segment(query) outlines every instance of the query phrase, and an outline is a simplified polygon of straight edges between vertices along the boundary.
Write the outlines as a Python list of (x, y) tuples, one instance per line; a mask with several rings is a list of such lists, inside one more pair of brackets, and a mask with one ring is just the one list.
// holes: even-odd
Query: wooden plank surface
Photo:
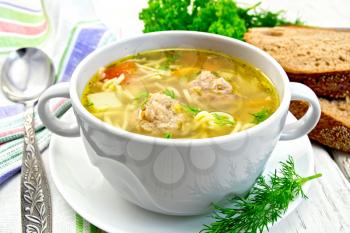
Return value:
[(313, 145), (315, 156), (315, 172), (319, 172), (323, 174), (322, 177), (314, 182), (310, 190), (309, 199), (305, 200), (291, 215), (272, 228), (270, 232), (275, 233), (349, 233), (350, 231), (350, 185), (336, 164), (326, 150), (317, 145)]
[(350, 155), (346, 153), (335, 150), (331, 150), (330, 152), (332, 155), (336, 163), (339, 167), (342, 172), (349, 182), (350, 182)]

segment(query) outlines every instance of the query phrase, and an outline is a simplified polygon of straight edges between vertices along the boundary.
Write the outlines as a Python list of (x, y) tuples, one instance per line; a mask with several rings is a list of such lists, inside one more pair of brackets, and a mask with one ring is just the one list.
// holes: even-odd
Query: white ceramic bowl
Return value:
[[(266, 162), (278, 140), (286, 140), (296, 138), (306, 134), (315, 126), (320, 116), (320, 107), (316, 96), (309, 88), (301, 84), (289, 82), (286, 74), (280, 65), (270, 56), (262, 50), (241, 41), (222, 36), (206, 33), (182, 31), (169, 31), (146, 34), (117, 42), (94, 52), (82, 61), (74, 72), (71, 82), (58, 84), (48, 89), (41, 97), (39, 101), (39, 114), (44, 124), (53, 132), (65, 136), (81, 136), (84, 142), (87, 153), (92, 163), (99, 169), (114, 188), (126, 199), (144, 208), (161, 213), (176, 215), (189, 215), (198, 214), (208, 211), (211, 203), (218, 201), (228, 194), (233, 193), (238, 195), (246, 193), (252, 186), (263, 170)], [(94, 73), (101, 67), (125, 56), (148, 50), (163, 48), (194, 48), (214, 50), (242, 59), (263, 71), (273, 82), (279, 94), (281, 101), (279, 108), (267, 120), (252, 128), (235, 134), (205, 139), (164, 139), (131, 133), (107, 124), (90, 114), (83, 106), (80, 101), (80, 97), (85, 86)], [(78, 123), (62, 123), (49, 112), (48, 100), (55, 97), (70, 97), (75, 115)], [(289, 105), (291, 98), (308, 101), (310, 107), (305, 116), (293, 124), (285, 125)]]

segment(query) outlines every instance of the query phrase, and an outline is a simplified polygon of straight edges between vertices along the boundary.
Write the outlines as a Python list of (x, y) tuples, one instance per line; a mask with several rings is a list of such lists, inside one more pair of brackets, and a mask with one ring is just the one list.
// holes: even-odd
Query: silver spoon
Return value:
[(10, 100), (15, 102), (24, 104), (26, 108), (24, 119), (24, 146), (21, 171), (21, 208), (22, 232), (52, 232), (51, 200), (49, 187), (46, 175), (35, 138), (34, 120), (33, 119), (34, 107), (41, 93), (55, 82), (54, 67), (49, 57), (43, 52), (36, 48), (23, 48), (10, 53), (3, 65), (0, 78), (1, 82), (1, 87), (6, 97)]

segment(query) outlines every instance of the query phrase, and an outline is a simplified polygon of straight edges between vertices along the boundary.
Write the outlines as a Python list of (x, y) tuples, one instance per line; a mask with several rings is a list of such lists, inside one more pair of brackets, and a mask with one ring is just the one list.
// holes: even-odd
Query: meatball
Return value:
[(214, 74), (209, 71), (202, 71), (195, 80), (194, 80), (190, 83), (191, 89), (201, 89), (207, 91), (211, 91), (215, 93), (225, 94), (229, 94), (232, 93), (232, 88), (231, 84), (227, 82), (224, 78), (220, 77), (216, 77)]
[(190, 83), (190, 94), (194, 103), (198, 106), (202, 108), (206, 108), (209, 106), (211, 110), (216, 110), (221, 111), (226, 108), (232, 105), (232, 101), (236, 101), (237, 97), (233, 92), (233, 88), (232, 88), (231, 84), (221, 77), (217, 77), (209, 71), (203, 71), (196, 77), (197, 78)]
[(164, 94), (158, 93), (152, 94), (142, 110), (140, 110), (139, 117), (139, 125), (142, 129), (150, 132), (161, 133), (172, 131), (178, 128), (179, 124), (183, 118), (174, 111), (174, 106), (179, 102)]

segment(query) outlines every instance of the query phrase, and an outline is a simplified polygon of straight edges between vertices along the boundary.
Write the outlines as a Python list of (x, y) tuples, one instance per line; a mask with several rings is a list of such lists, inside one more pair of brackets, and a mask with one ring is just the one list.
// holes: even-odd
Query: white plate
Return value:
[[(53, 135), (51, 140), (49, 152), (49, 164), (51, 173), (55, 184), (59, 191), (72, 208), (88, 221), (100, 228), (108, 232), (131, 233), (137, 232), (148, 233), (192, 233), (201, 231), (203, 225), (210, 222), (209, 214), (199, 216), (183, 217), (177, 217), (158, 214), (145, 210), (127, 202), (120, 197), (107, 182), (97, 168), (91, 164), (85, 152), (82, 141), (79, 137), (75, 138), (67, 138)], [(308, 138), (305, 136), (295, 140), (279, 142), (267, 164), (264, 174), (272, 172), (279, 167), (279, 161), (285, 161), (289, 154), (293, 156), (295, 163), (297, 172), (302, 176), (308, 176), (314, 174), (314, 164), (312, 148)], [(298, 197), (290, 206), (287, 212), (283, 217), (284, 218), (296, 208), (303, 199)], [(63, 117), (68, 121), (74, 119), (71, 111)], [(310, 185), (308, 182), (303, 188), (307, 195)], [(289, 114), (288, 121), (294, 121), (294, 117)]]

